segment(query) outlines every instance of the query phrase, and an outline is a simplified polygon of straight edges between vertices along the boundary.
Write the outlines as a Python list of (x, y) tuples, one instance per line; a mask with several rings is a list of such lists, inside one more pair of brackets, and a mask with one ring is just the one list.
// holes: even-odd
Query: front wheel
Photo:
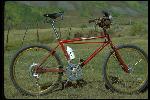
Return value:
[[(10, 77), (16, 89), (23, 94), (30, 95), (41, 95), (47, 93), (49, 92), (47, 91), (52, 91), (56, 85), (56, 83), (60, 81), (61, 79), (62, 74), (60, 73), (51, 73), (53, 72), (39, 73), (40, 74), (35, 73), (34, 69), (39, 62), (51, 51), (51, 49), (46, 47), (47, 46), (36, 45), (38, 46), (30, 46), (23, 48), (17, 52), (12, 61), (10, 68)], [(53, 55), (49, 56), (49, 58), (41, 65), (42, 67), (51, 68), (62, 68), (62, 65), (60, 60), (57, 54), (55, 52)]]
[(148, 59), (147, 55), (143, 50), (136, 46), (130, 45), (122, 45), (117, 47), (119, 53), (124, 61), (128, 67), (129, 73), (127, 73), (122, 69), (120, 64), (115, 55), (115, 53), (114, 51), (109, 53), (108, 56), (107, 56), (103, 66), (103, 78), (107, 87), (113, 91), (115, 91), (123, 93), (127, 93), (142, 92), (148, 85)]

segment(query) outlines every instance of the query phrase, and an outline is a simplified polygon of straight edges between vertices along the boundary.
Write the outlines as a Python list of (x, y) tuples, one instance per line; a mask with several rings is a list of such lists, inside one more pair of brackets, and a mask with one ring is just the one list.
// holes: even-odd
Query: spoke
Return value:
[(141, 59), (134, 64), (136, 65), (143, 60)]
[(36, 77), (36, 85), (38, 89), (38, 93), (37, 98), (39, 98), (41, 92), (41, 88), (38, 82), (39, 82), (39, 77)]
[[(33, 72), (35, 65), (32, 64), (38, 64), (39, 60), (41, 60), (48, 52), (49, 54), (49, 50), (41, 47), (31, 47), (33, 48), (28, 48), (23, 51), (19, 54), (18, 55), (17, 59), (15, 60), (14, 67), (13, 75), (15, 78), (14, 80), (21, 89), (21, 91), (25, 91), (27, 93), (33, 94), (37, 96), (37, 97), (42, 94), (47, 92), (49, 89), (53, 89), (54, 88), (48, 88), (53, 86), (52, 85), (48, 85), (47, 88), (41, 89), (41, 85), (43, 87), (45, 87), (45, 83), (47, 83), (54, 84), (58, 79), (59, 74), (57, 73), (47, 72), (47, 74), (43, 73), (39, 74), (35, 72)], [(44, 62), (42, 67), (49, 68), (53, 67), (58, 68), (58, 62), (54, 55), (48, 58), (47, 61)], [(32, 67), (31, 69), (31, 65), (33, 65)]]

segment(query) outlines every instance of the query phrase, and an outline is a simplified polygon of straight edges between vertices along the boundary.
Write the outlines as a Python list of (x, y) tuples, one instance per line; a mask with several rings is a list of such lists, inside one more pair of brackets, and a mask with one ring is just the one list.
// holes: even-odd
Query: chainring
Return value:
[(69, 63), (66, 69), (66, 73), (68, 80), (68, 81), (72, 81), (79, 80), (82, 78), (83, 72), (82, 74), (82, 69), (79, 65), (75, 64)]

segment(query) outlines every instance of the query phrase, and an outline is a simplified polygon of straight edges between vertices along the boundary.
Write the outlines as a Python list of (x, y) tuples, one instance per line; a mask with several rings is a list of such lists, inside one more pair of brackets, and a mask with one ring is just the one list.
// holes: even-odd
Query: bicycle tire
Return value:
[[(46, 46), (42, 45), (31, 45), (33, 46), (28, 46), (24, 47), (15, 54), (11, 62), (10, 69), (10, 77), (14, 86), (21, 94), (25, 95), (29, 95), (33, 96), (42, 95), (46, 94), (53, 90), (55, 86), (51, 86), (50, 89), (48, 86), (47, 90), (43, 91), (45, 92), (37, 93), (33, 93), (26, 90), (19, 85), (16, 80), (17, 74), (15, 77), (16, 72), (15, 74), (15, 65), (17, 58), (18, 60), (19, 55), (20, 55), (26, 51), (31, 49), (33, 48), (37, 48), (42, 49), (48, 52), (49, 52), (52, 50)], [(63, 68), (62, 62), (61, 61), (59, 57), (56, 53), (56, 51), (53, 56), (57, 63), (59, 67), (59, 68)], [(55, 83), (59, 83), (61, 80), (63, 73), (64, 72), (59, 73), (61, 72), (58, 73), (58, 78)]]
[(113, 83), (114, 82), (110, 81), (111, 80), (107, 77), (111, 77), (107, 75), (107, 66), (108, 68), (107, 64), (110, 58), (114, 52), (113, 50), (113, 52), (109, 52), (108, 55), (107, 55), (103, 65), (102, 71), (103, 77), (103, 79), (105, 83), (105, 88), (106, 86), (108, 90), (109, 89), (114, 92), (115, 91), (121, 93), (125, 93), (129, 94), (134, 93), (138, 93), (146, 91), (148, 86), (148, 57), (146, 53), (145, 54), (144, 50), (138, 47), (133, 45), (130, 45), (126, 44), (128, 45), (123, 45), (117, 46), (118, 51), (119, 50), (124, 49), (133, 49), (140, 53), (142, 56), (143, 54), (144, 59), (146, 60), (147, 66), (146, 65), (147, 69), (147, 74), (145, 79), (142, 85), (141, 85), (136, 89), (132, 91), (124, 91), (118, 90), (115, 86), (114, 88)]

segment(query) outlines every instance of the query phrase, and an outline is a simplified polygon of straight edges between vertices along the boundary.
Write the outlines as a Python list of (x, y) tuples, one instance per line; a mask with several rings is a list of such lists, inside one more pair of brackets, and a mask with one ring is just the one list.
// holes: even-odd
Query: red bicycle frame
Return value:
[(67, 60), (69, 60), (69, 57), (67, 52), (64, 46), (64, 44), (103, 44), (103, 45), (96, 49), (84, 62), (83, 61), (81, 65), (83, 66), (87, 64), (95, 55), (101, 51), (104, 47), (110, 43), (110, 41), (98, 42), (83, 42), (83, 40), (91, 40), (101, 38), (106, 38), (106, 36), (97, 36), (97, 37), (83, 38), (76, 38), (69, 40), (63, 40), (59, 41), (59, 45), (60, 44), (63, 51), (65, 55)]
[[(107, 34), (105, 32), (100, 34), (104, 34), (101, 36), (86, 38), (76, 38), (68, 40), (58, 40), (58, 44), (50, 53), (49, 52), (47, 56), (45, 56), (39, 65), (36, 69), (36, 72), (40, 72), (38, 73), (43, 72), (64, 72), (66, 71), (61, 68), (46, 68), (40, 67), (50, 55), (52, 55), (57, 51), (55, 50), (59, 47), (61, 47), (62, 50), (67, 60), (69, 61), (69, 59), (70, 59), (65, 47), (64, 44), (103, 44), (93, 52), (87, 59), (82, 62), (80, 66), (83, 67), (85, 65), (94, 57), (105, 47), (106, 47), (109, 43), (111, 47), (115, 53), (116, 57), (120, 63), (121, 66), (122, 64), (122, 69), (126, 72), (128, 73), (128, 67), (123, 60), (120, 55), (117, 49), (113, 44), (109, 36), (109, 34)], [(83, 42), (83, 40), (87, 40), (100, 39), (100, 38), (104, 38), (106, 40), (102, 42)]]

